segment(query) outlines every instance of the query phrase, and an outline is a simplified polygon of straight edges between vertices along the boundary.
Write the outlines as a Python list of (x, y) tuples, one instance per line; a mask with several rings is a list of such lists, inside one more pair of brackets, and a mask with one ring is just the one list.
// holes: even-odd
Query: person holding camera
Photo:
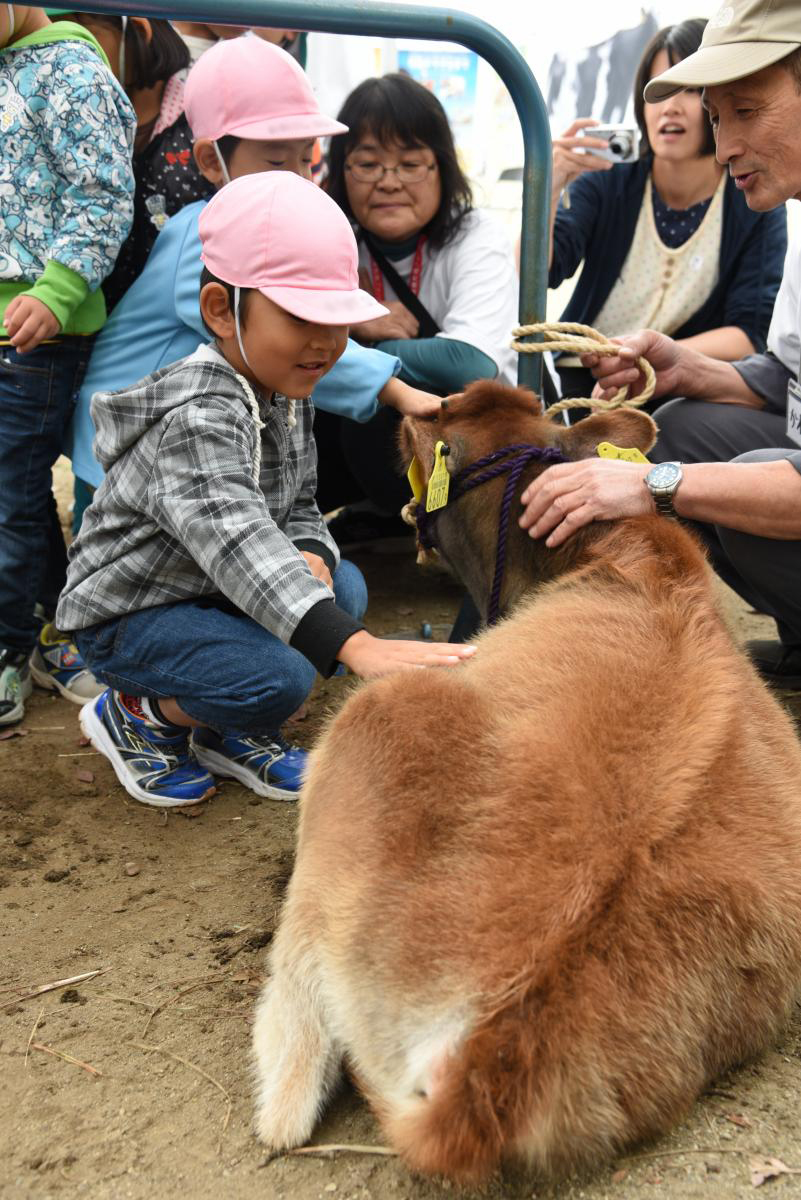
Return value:
[[(706, 22), (697, 18), (660, 30), (648, 45), (639, 64), (634, 87), (634, 106), (641, 137), (640, 157), (631, 148), (631, 161), (617, 161), (609, 140), (592, 136), (593, 120), (579, 119), (553, 145), (552, 213), (549, 286), (556, 287), (573, 274), (583, 259), (584, 267), (561, 320), (592, 325), (609, 335), (648, 326), (718, 360), (731, 361), (764, 350), (787, 243), (785, 209), (753, 213), (716, 159), (713, 132), (702, 105), (700, 89), (686, 90), (646, 106), (642, 94), (647, 82), (699, 49)], [(576, 359), (561, 357), (557, 363), (565, 396), (589, 396), (592, 380)]]
[[(597, 395), (608, 399), (624, 384), (636, 395), (643, 382), (636, 362), (645, 357), (656, 372), (656, 396), (692, 396), (697, 409), (718, 415), (717, 441), (706, 458), (688, 456), (679, 462), (678, 443), (665, 444), (664, 406), (654, 417), (663, 426), (659, 442), (650, 455), (656, 466), (596, 458), (552, 466), (523, 492), (521, 526), (555, 547), (588, 522), (656, 512), (692, 520), (706, 543), (714, 568), (745, 601), (775, 619), (778, 638), (747, 643), (752, 660), (766, 681), (783, 688), (801, 690), (801, 388), (798, 379), (801, 254), (795, 243), (788, 257), (769, 353), (736, 363), (721, 362), (690, 345), (648, 328), (619, 338), (618, 355), (585, 355), (581, 361), (598, 378)], [(703, 102), (713, 124), (718, 162), (725, 166), (751, 211), (765, 214), (790, 198), (801, 199), (801, 146), (796, 133), (801, 115), (801, 36), (797, 3), (741, 0), (727, 4), (710, 21), (699, 51), (647, 84), (646, 101), (659, 103), (681, 89), (703, 87)], [(775, 413), (775, 398), (783, 376), (786, 388), (783, 423)], [(661, 457), (668, 447), (676, 458)]]

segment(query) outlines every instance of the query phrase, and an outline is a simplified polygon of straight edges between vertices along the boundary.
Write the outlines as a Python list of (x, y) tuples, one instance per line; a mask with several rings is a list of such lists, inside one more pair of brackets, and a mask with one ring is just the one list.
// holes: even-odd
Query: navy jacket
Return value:
[[(575, 272), (583, 258), (585, 265), (561, 320), (592, 325), (619, 276), (633, 240), (651, 164), (650, 157), (631, 164), (619, 164), (609, 171), (587, 173), (570, 185), (570, 209), (560, 206), (555, 222), (553, 259), (548, 286), (555, 287)], [(681, 339), (723, 326), (738, 326), (749, 336), (757, 352), (764, 350), (773, 307), (781, 279), (787, 243), (785, 206), (766, 213), (751, 212), (730, 177), (725, 184), (718, 282), (706, 301), (673, 336)]]

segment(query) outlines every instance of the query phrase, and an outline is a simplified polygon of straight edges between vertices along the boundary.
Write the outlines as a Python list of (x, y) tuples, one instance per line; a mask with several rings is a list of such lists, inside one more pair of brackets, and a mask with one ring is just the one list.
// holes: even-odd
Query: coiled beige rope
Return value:
[[(543, 353), (547, 351), (566, 351), (577, 355), (593, 353), (600, 355), (617, 355), (620, 351), (620, 345), (613, 343), (592, 327), (577, 323), (559, 322), (542, 322), (516, 328), (513, 332), (512, 348), (520, 353)], [(567, 409), (586, 408), (603, 411), (626, 407), (638, 407), (650, 400), (655, 389), (655, 373), (650, 363), (644, 358), (639, 358), (636, 364), (645, 377), (644, 390), (635, 398), (629, 398), (629, 386), (624, 386), (609, 400), (576, 397), (559, 400), (546, 409), (544, 415), (549, 416)], [(536, 342), (516, 340), (536, 334), (543, 334), (543, 340)]]

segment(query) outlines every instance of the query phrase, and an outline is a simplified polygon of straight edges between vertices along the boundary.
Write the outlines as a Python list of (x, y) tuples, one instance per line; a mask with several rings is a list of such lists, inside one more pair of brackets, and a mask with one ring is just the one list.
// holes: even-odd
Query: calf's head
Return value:
[[(478, 460), (505, 447), (523, 445), (556, 451), (569, 461), (595, 456), (598, 444), (605, 441), (647, 452), (654, 443), (657, 428), (650, 417), (636, 409), (620, 409), (596, 414), (569, 427), (543, 417), (539, 400), (528, 390), (482, 381), (470, 385), (462, 395), (443, 402), (436, 419), (404, 418), (400, 433), (400, 450), (405, 467), (416, 456), (427, 488), (434, 464), (436, 443), (443, 442), (448, 447), (444, 462), (451, 479)], [(508, 476), (502, 474), (446, 503), (430, 524), (439, 554), (469, 591), (485, 620), (496, 561), (502, 502)], [(500, 600), (501, 612), (507, 611), (526, 591), (578, 564), (598, 526), (586, 526), (555, 551), (548, 549), (542, 541), (530, 538), (518, 525), (521, 492), (550, 464), (535, 457), (524, 467), (512, 497), (507, 530), (506, 563)], [(419, 503), (425, 507), (425, 493)]]

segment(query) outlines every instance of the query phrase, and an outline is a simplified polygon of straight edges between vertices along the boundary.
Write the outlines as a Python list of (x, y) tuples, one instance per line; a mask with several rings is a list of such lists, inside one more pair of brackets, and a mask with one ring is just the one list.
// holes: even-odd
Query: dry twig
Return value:
[(144, 1001), (131, 997), (120, 994), (110, 993), (106, 992), (101, 994), (99, 998), (123, 1002), (144, 1008), (151, 1012), (153, 1011), (153, 1006)]
[(656, 1152), (648, 1152), (640, 1154), (622, 1157), (617, 1161), (624, 1162), (629, 1162), (648, 1159), (672, 1157), (690, 1154), (736, 1154), (743, 1155), (753, 1154), (755, 1151), (744, 1148), (722, 1147), (711, 1147), (679, 1148), (673, 1150), (668, 1150)]
[(24, 1062), (24, 1066), (27, 1067), (30, 1049), (36, 1030), (40, 1023), (44, 1014), (44, 1008), (42, 1008), (39, 1013), (33, 1026), (30, 1033), (26, 1047)]
[(143, 1038), (147, 1035), (150, 1025), (156, 1016), (167, 1008), (177, 1004), (184, 996), (201, 987), (216, 983), (230, 981), (230, 976), (213, 976), (194, 981), (188, 986), (154, 1008), (149, 1015), (141, 1034)]
[(145, 1052), (156, 1052), (164, 1055), (195, 1071), (208, 1081), (219, 1090), (226, 1100), (227, 1108), (222, 1127), (222, 1133), (226, 1130), (229, 1122), (232, 1109), (232, 1100), (229, 1092), (219, 1081), (195, 1064), (183, 1057), (174, 1053), (162, 1046), (142, 1043), (137, 1041), (131, 1041), (126, 1043)]
[(41, 985), (9, 1001), (3, 1003), (3, 1008), (11, 1007), (19, 1003), (47, 992), (78, 983), (85, 982), (108, 972), (112, 968), (108, 967), (94, 970), (76, 976)]
[(328, 1157), (341, 1152), (359, 1155), (397, 1157), (397, 1151), (385, 1146), (361, 1144), (345, 1144), (335, 1143), (331, 1144), (311, 1145), (277, 1152), (266, 1159), (261, 1165), (265, 1166), (276, 1159), (289, 1156), (321, 1156)]
[(36, 1042), (31, 1042), (31, 1048), (39, 1050), (59, 1058), (71, 1064), (78, 1066), (94, 1077), (101, 1077), (103, 1072), (81, 1060), (80, 1060), (69, 1054), (52, 1047)]

